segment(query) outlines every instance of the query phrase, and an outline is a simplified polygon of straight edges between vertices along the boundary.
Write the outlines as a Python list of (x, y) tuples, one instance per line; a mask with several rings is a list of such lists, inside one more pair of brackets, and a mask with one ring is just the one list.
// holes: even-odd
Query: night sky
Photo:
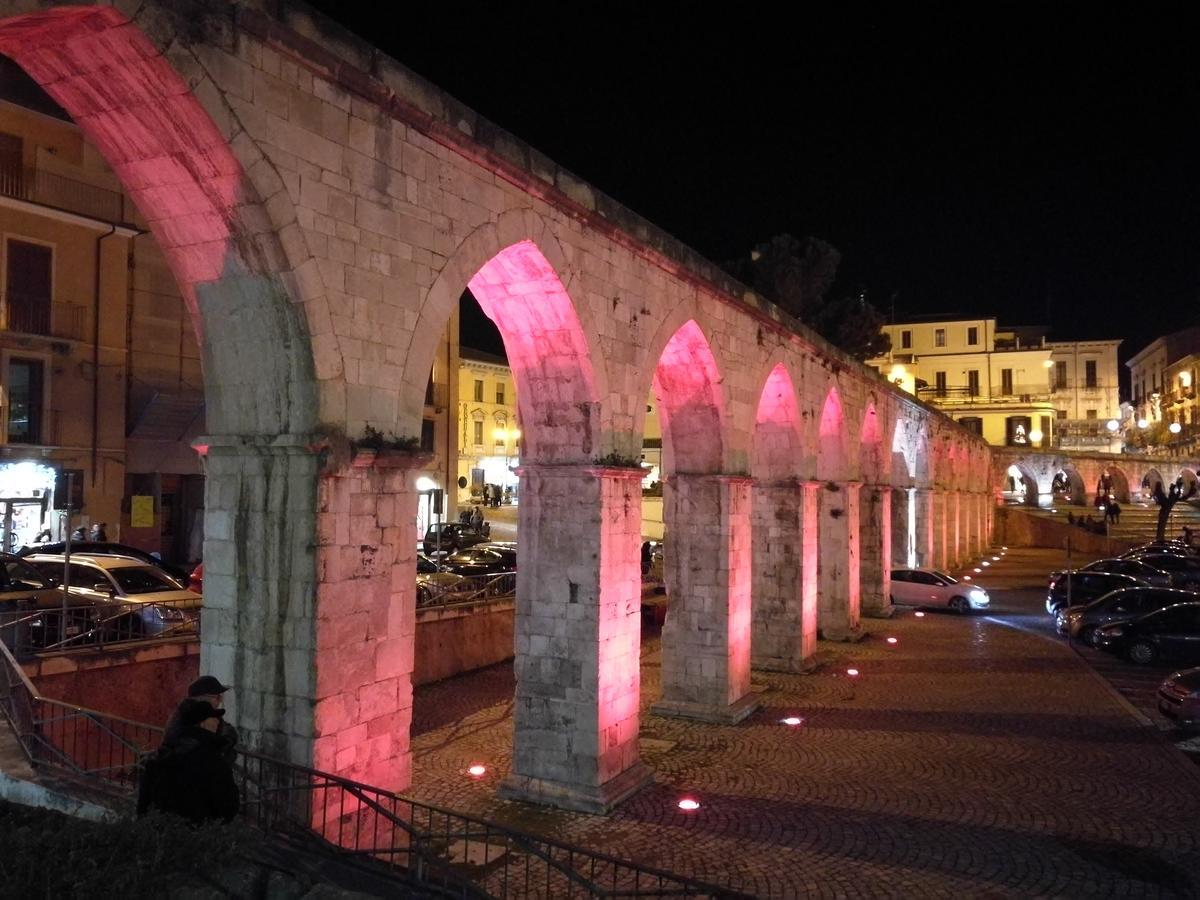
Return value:
[(444, 16), (407, 5), (394, 26), (321, 1), (318, 7), (427, 78), (713, 260), (729, 259), (779, 231), (820, 236), (841, 249), (841, 289), (863, 287), (886, 314), (958, 313), (995, 315), (1007, 324), (1050, 324), (1053, 338), (1123, 338), (1122, 359), (1164, 331), (1200, 321), (1198, 81), (1194, 31), (1176, 18), (1102, 14), (1084, 6), (1052, 14), (1036, 7), (964, 5), (966, 12), (874, 19), (874, 13), (814, 14), (804, 5), (799, 21), (764, 15), (761, 6), (726, 5), (722, 17), (701, 15), (699, 5), (658, 9), (596, 4), (594, 20), (562, 18), (562, 6), (537, 9), (496, 4), (486, 14), (447, 4)]

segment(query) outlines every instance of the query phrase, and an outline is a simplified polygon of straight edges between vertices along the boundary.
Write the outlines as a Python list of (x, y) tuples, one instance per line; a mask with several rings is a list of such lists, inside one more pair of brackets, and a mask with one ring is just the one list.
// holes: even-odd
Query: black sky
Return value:
[(497, 4), (482, 12), (454, 4), (424, 13), (409, 4), (394, 18), (323, 0), (315, 5), (455, 96), (712, 259), (727, 259), (780, 231), (818, 235), (841, 249), (843, 286), (862, 285), (886, 313), (894, 294), (897, 315), (942, 312), (997, 315), (1005, 324), (1051, 324), (1055, 338), (1123, 337), (1123, 357), (1175, 326), (1200, 321), (1200, 190), (1200, 78), (1194, 29), (1178, 5), (1139, 16), (1077, 8), (966, 4), (934, 13), (931, 6), (883, 19), (864, 9), (820, 15), (807, 7), (721, 6), (721, 16), (701, 13), (702, 5), (583, 5), (565, 20), (562, 6), (541, 8)]

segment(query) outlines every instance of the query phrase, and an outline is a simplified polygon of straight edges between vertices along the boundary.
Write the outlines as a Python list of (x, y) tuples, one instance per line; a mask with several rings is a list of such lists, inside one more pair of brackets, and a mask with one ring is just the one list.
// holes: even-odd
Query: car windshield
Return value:
[(182, 590), (181, 586), (174, 582), (164, 574), (148, 567), (123, 567), (110, 570), (110, 574), (118, 584), (124, 594), (131, 595), (175, 591)]
[(943, 584), (948, 585), (958, 584), (957, 580), (947, 574), (940, 571), (933, 571), (932, 574), (940, 580)]

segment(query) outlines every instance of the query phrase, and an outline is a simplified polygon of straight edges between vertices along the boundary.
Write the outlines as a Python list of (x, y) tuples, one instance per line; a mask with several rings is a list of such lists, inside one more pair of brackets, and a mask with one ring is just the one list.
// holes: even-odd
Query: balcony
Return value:
[(0, 330), (79, 341), (84, 339), (84, 330), (88, 309), (78, 305), (52, 303), (49, 298), (24, 295), (14, 291), (0, 296)]
[(982, 393), (972, 393), (968, 387), (948, 387), (941, 389), (926, 386), (917, 388), (917, 395), (920, 400), (939, 406), (958, 405), (1004, 404), (1016, 406), (1051, 402), (1051, 395), (1046, 387), (1039, 388), (1037, 392), (1025, 392), (1008, 394), (994, 393), (989, 395)]
[(112, 223), (125, 222), (123, 197), (121, 193), (74, 180), (54, 173), (29, 168), (9, 167), (0, 167), (0, 195)]

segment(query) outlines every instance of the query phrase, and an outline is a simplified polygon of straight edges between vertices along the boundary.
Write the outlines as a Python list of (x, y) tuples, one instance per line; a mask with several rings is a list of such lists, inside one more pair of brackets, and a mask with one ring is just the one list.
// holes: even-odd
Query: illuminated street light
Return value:
[(1029, 440), (1034, 443), (1039, 443), (1042, 439), (1044, 435), (1040, 429), (1034, 428), (1029, 431), (1028, 436)]
[(1053, 360), (1046, 359), (1043, 363), (1044, 368), (1053, 368), (1055, 364)]
[(1172, 422), (1168, 427), (1169, 432), (1173, 434), (1179, 434), (1182, 429), (1181, 425), (1177, 422)]
[(1115, 432), (1120, 428), (1118, 421), (1114, 419), (1110, 419), (1106, 424), (1106, 427), (1109, 432)]
[(418, 491), (423, 492), (434, 490), (436, 489), (437, 485), (432, 479), (427, 476), (420, 476), (416, 482), (416, 487)]
[(1149, 424), (1148, 420), (1144, 418), (1139, 418), (1136, 424), (1139, 429), (1146, 429)]

